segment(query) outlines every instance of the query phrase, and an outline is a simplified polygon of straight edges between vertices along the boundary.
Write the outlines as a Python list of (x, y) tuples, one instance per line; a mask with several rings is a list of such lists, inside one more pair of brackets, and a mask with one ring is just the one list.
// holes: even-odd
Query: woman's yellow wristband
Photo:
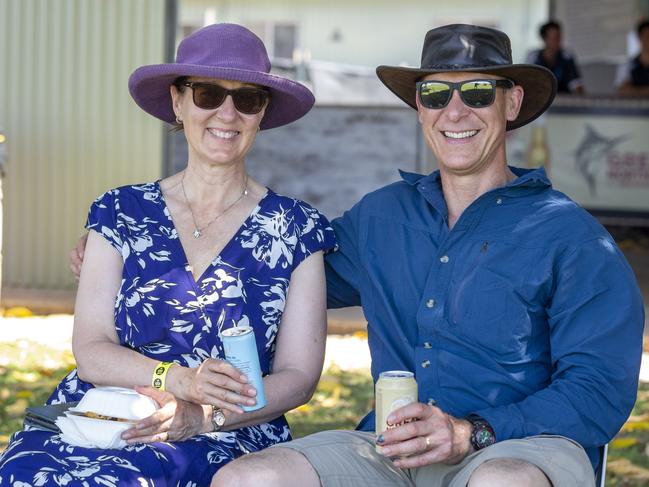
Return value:
[(153, 373), (151, 385), (158, 390), (165, 391), (166, 378), (168, 371), (174, 364), (174, 362), (161, 362), (156, 365)]

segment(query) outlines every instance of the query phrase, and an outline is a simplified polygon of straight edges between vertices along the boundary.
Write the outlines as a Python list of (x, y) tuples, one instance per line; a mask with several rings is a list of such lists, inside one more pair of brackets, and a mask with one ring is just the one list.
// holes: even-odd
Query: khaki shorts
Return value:
[(487, 460), (501, 458), (519, 459), (535, 465), (541, 469), (556, 487), (591, 487), (595, 485), (594, 474), (591, 464), (583, 448), (575, 442), (562, 436), (543, 435), (520, 439), (503, 441), (470, 455), (457, 465), (436, 464), (412, 469), (401, 469), (394, 467), (391, 460), (375, 452), (375, 434), (359, 431), (324, 431), (291, 442), (279, 444), (274, 448), (290, 448), (302, 453), (318, 473), (323, 487), (377, 487), (381, 486), (452, 487), (465, 487), (474, 470)]

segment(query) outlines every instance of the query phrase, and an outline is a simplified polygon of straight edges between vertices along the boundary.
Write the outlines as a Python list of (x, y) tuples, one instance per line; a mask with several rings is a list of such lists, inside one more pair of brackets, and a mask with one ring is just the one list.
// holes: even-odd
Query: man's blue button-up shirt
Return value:
[[(369, 194), (333, 223), (340, 249), (326, 257), (329, 307), (362, 306), (368, 322), (368, 339), (372, 360), (371, 372), (375, 382), (381, 370), (409, 370), (415, 373), (421, 402), (434, 404), (457, 418), (476, 413), (488, 420), (500, 441), (540, 434), (558, 434), (572, 438), (585, 447), (594, 465), (598, 461), (597, 447), (609, 441), (621, 427), (635, 402), (641, 354), (644, 310), (635, 278), (624, 257), (606, 230), (592, 217), (562, 193), (553, 190), (543, 170), (512, 169), (519, 178), (509, 184), (483, 194), (467, 208), (450, 231), (439, 172), (424, 176), (402, 172), (403, 180)], [(372, 413), (358, 427), (372, 431), (375, 425)]]

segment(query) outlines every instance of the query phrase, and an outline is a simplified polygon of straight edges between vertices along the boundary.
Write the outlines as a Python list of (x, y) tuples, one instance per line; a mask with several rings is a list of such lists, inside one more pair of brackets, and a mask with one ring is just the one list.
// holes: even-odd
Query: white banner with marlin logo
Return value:
[(617, 113), (611, 110), (576, 108), (572, 114), (569, 107), (564, 106), (557, 110), (552, 110), (541, 119), (508, 135), (508, 160), (511, 165), (526, 167), (536, 167), (544, 165), (555, 188), (565, 193), (587, 209), (613, 213), (643, 213), (649, 215), (649, 114), (636, 111)]

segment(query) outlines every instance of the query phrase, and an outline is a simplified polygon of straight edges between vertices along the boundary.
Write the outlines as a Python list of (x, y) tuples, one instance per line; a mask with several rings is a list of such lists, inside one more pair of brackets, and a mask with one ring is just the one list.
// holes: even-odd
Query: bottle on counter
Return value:
[(547, 174), (549, 175), (550, 171), (550, 152), (548, 142), (547, 129), (545, 125), (533, 125), (531, 137), (527, 152), (527, 165), (531, 168), (544, 167)]

